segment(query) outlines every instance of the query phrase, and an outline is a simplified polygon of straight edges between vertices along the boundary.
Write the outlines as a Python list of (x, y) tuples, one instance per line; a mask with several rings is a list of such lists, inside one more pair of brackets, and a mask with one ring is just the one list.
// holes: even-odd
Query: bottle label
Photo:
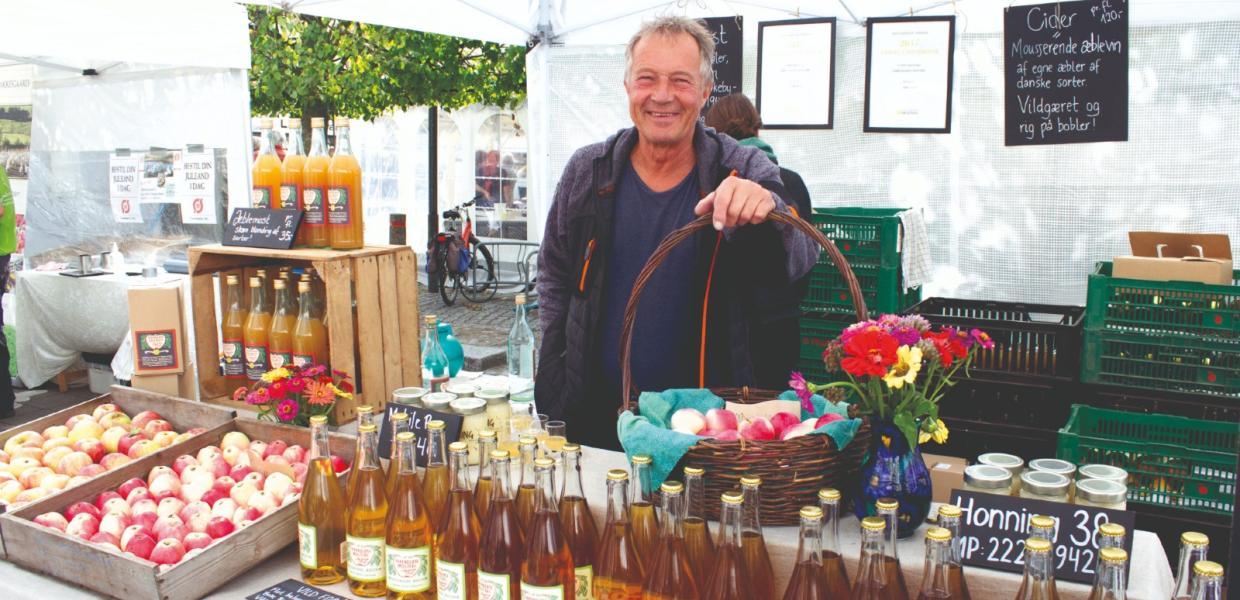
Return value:
[(324, 223), (323, 202), (323, 192), (321, 188), (307, 188), (302, 191), (302, 206), (305, 213), (303, 217), (303, 224), (314, 225), (321, 225)]
[(300, 196), (299, 191), (299, 185), (295, 184), (285, 184), (281, 186), (280, 194), (281, 204), (282, 208), (293, 208), (297, 207), (296, 200)]
[(252, 187), (251, 206), (254, 208), (271, 208), (271, 189), (265, 186), (263, 187)]
[(351, 216), (350, 205), (352, 200), (349, 196), (349, 189), (345, 187), (332, 187), (327, 191), (328, 221), (328, 225), (349, 225), (351, 222)]
[(285, 352), (270, 352), (269, 357), (269, 361), (272, 369), (276, 369), (287, 366), (292, 363), (292, 357), (291, 353)]
[(300, 563), (303, 568), (310, 569), (318, 569), (317, 552), (317, 538), (316, 527), (298, 522), (298, 538)]
[(384, 580), (385, 572), (384, 558), (385, 542), (384, 538), (365, 538), (349, 535), (346, 540), (348, 545), (347, 564), (347, 573), (350, 580), (365, 582), (375, 582)]
[(591, 564), (574, 568), (575, 582), (575, 596), (576, 600), (593, 600), (593, 569)]
[(522, 600), (565, 600), (563, 585), (546, 587), (530, 585), (523, 581), (520, 586)]
[(466, 600), (466, 591), (465, 564), (453, 563), (442, 560), (436, 560), (436, 571), (437, 591), (439, 600)]
[(253, 381), (260, 380), (263, 374), (267, 372), (268, 368), (268, 351), (266, 346), (260, 346), (246, 345), (244, 349), (245, 357), (245, 370), (247, 378)]
[(391, 591), (403, 593), (412, 593), (429, 591), (431, 583), (431, 574), (430, 570), (431, 556), (431, 550), (429, 546), (417, 548), (398, 548), (387, 545), (386, 550), (386, 586)]
[(223, 374), (227, 377), (239, 377), (245, 375), (245, 367), (242, 359), (243, 351), (243, 341), (239, 339), (225, 339), (222, 346), (221, 350), (223, 358)]
[(294, 367), (303, 368), (314, 364), (314, 358), (312, 355), (292, 354), (291, 360)]
[(510, 600), (510, 576), (507, 574), (494, 574), (479, 570), (478, 575), (478, 592), (479, 600)]

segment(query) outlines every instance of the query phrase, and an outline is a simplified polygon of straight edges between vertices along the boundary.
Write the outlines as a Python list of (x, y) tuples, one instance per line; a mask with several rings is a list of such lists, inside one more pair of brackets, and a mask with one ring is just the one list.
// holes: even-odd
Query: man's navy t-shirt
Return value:
[[(616, 189), (612, 240), (608, 249), (609, 263), (604, 289), (600, 343), (602, 377), (607, 389), (619, 391), (621, 383), (619, 347), (624, 310), (638, 274), (665, 236), (695, 219), (694, 208), (701, 198), (696, 169), (674, 188), (656, 193), (645, 184), (629, 163)], [(657, 391), (690, 385), (692, 358), (689, 338), (692, 327), (691, 292), (696, 251), (693, 243), (685, 242), (677, 246), (653, 274), (643, 292), (635, 322), (631, 359), (635, 386), (644, 391)]]

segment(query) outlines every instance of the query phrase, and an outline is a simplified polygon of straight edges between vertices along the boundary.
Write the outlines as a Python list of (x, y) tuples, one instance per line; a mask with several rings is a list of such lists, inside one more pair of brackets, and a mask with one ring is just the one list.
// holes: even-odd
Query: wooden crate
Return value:
[[(163, 600), (197, 599), (297, 540), (297, 502), (285, 505), (214, 543), (198, 554), (170, 567), (162, 567), (131, 555), (114, 552), (33, 522), (37, 515), (51, 511), (62, 511), (77, 501), (91, 501), (104, 491), (111, 490), (132, 477), (146, 478), (152, 468), (159, 465), (170, 466), (178, 455), (191, 454), (208, 445), (218, 445), (225, 433), (238, 430), (255, 440), (283, 439), (290, 444), (310, 445), (309, 429), (236, 418), (180, 445), (132, 463), (58, 495), (39, 500), (0, 517), (0, 531), (10, 543), (9, 561), (35, 571), (117, 598)], [(331, 440), (332, 452), (343, 457), (352, 464), (356, 438), (332, 433)]]
[(400, 387), (421, 385), (420, 332), (418, 313), (417, 266), (416, 256), (408, 246), (369, 246), (352, 252), (311, 249), (273, 250), (206, 245), (189, 248), (189, 270), (192, 282), (192, 303), (200, 398), (206, 402), (245, 408), (244, 404), (230, 399), (237, 384), (224, 379), (218, 368), (219, 334), (214, 275), (239, 269), (247, 274), (259, 266), (313, 266), (325, 283), (330, 366), (348, 374), (358, 387), (353, 400), (337, 402), (334, 416), (337, 424), (354, 420), (358, 404), (370, 404), (381, 410), (393, 391)]

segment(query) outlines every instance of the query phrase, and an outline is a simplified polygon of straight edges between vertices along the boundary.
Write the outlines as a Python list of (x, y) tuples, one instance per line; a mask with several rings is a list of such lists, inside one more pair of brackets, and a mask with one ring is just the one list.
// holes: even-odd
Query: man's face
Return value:
[(653, 35), (642, 38), (634, 48), (631, 69), (625, 86), (629, 99), (630, 117), (638, 130), (642, 140), (657, 145), (676, 145), (690, 138), (701, 109), (709, 96), (709, 91), (700, 75), (700, 55), (696, 41), (687, 34), (670, 35)]

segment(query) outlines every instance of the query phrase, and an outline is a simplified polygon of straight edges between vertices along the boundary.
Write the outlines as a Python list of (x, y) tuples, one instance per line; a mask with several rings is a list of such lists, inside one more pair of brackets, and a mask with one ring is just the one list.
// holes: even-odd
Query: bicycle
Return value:
[[(476, 303), (490, 300), (498, 290), (495, 262), (490, 252), (472, 232), (472, 220), (467, 210), (474, 205), (477, 197), (463, 204), (443, 212), (444, 230), (437, 235), (428, 248), (427, 270), (430, 292), (438, 291), (445, 304), (451, 307), (459, 294)], [(464, 223), (462, 228), (462, 211), (466, 211), (464, 215)]]

